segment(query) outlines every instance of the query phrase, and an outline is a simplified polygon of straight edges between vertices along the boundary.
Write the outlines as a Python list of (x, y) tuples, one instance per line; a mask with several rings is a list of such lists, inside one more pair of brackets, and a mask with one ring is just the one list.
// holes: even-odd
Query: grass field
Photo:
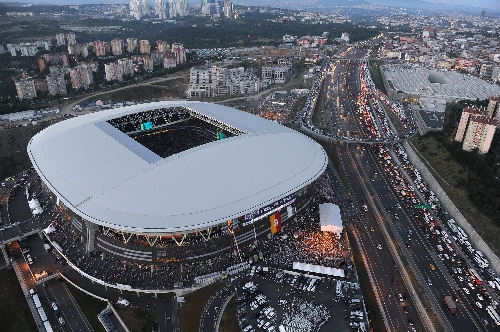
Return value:
[(118, 313), (125, 324), (131, 331), (138, 332), (151, 332), (153, 329), (157, 331), (157, 326), (156, 322), (158, 315), (155, 311), (137, 308), (126, 307), (118, 305), (114, 307)]
[(0, 270), (0, 292), (1, 296), (0, 307), (0, 331), (19, 332), (23, 332), (38, 331), (37, 326), (25, 298), (14, 270), (10, 268), (4, 268)]
[(384, 64), (384, 60), (380, 60), (370, 59), (369, 64), (369, 66), (370, 74), (375, 85), (375, 86), (385, 94), (387, 94), (383, 83), (382, 76), (379, 66)]
[(105, 330), (98, 318), (97, 315), (101, 312), (107, 307), (107, 303), (90, 296), (79, 290), (70, 284), (66, 283), (68, 289), (79, 306), (95, 332), (105, 332)]
[(219, 327), (219, 332), (232, 332), (239, 331), (239, 328), (236, 315), (237, 315), (236, 310), (237, 306), (236, 302), (237, 296), (233, 296), (232, 298), (227, 305), (222, 315)]
[(204, 308), (208, 300), (213, 293), (223, 285), (219, 282), (216, 282), (198, 290), (194, 292), (188, 294), (184, 296), (185, 302), (179, 310), (179, 315), (180, 327), (182, 332), (199, 332), (200, 320)]

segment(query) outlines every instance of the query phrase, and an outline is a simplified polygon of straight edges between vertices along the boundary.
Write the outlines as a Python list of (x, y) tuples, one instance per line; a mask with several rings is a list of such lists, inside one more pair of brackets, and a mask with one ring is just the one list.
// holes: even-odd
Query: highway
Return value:
[[(325, 100), (326, 110), (320, 118), (322, 122), (314, 125), (328, 133), (354, 138), (356, 143), (341, 141), (336, 144), (344, 173), (348, 180), (351, 201), (358, 214), (352, 230), (363, 253), (363, 259), (371, 277), (372, 284), (387, 330), (394, 331), (410, 330), (432, 331), (437, 318), (446, 331), (477, 331), (488, 330), (482, 323), (488, 316), (485, 310), (487, 300), (481, 301), (477, 287), (471, 289), (467, 282), (464, 267), (461, 275), (463, 282), (457, 277), (461, 274), (453, 271), (461, 266), (460, 251), (448, 251), (447, 258), (439, 250), (437, 245), (446, 246), (441, 237), (432, 235), (435, 229), (425, 224), (423, 210), (414, 208), (414, 200), (424, 204), (419, 195), (403, 197), (397, 189), (399, 176), (412, 183), (392, 144), (378, 145), (357, 144), (361, 141), (383, 140), (390, 137), (382, 127), (384, 119), (377, 116), (374, 111), (376, 100), (365, 102), (366, 87), (362, 81), (363, 59), (367, 54), (366, 50), (353, 48), (343, 55), (342, 61), (333, 61), (334, 72), (326, 75), (322, 89)], [(457, 314), (452, 316), (443, 302), (447, 294), (457, 299)], [(401, 270), (402, 264), (406, 265), (408, 274)], [(406, 130), (413, 130), (411, 123)], [(467, 287), (469, 296), (462, 289)], [(399, 298), (399, 294), (403, 295), (402, 302)], [(478, 300), (482, 308), (477, 305)]]

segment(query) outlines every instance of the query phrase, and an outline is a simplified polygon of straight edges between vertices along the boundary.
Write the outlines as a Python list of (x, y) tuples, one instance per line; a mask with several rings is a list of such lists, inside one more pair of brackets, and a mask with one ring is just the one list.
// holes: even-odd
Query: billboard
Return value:
[(244, 218), (243, 225), (245, 226), (254, 222), (254, 220), (259, 219), (274, 212), (278, 210), (282, 207), (291, 204), (295, 199), (295, 193), (287, 196), (271, 204), (264, 207), (258, 209), (250, 213), (245, 215)]

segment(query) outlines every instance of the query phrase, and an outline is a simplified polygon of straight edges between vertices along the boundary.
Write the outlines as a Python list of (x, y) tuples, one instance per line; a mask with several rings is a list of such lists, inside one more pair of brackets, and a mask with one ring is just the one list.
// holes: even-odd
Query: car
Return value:
[(437, 245), (437, 249), (442, 252), (443, 251), (443, 247), (441, 245)]
[(463, 289), (462, 287), (463, 291), (467, 294), (471, 294), (470, 293), (469, 289), (468, 289), (464, 287)]
[(410, 326), (413, 326), (413, 321), (409, 318), (408, 317), (408, 322)]
[(475, 289), (475, 286), (470, 282), (468, 282), (468, 286), (472, 289)]
[(477, 294), (477, 296), (480, 301), (484, 300), (483, 296), (481, 294)]
[(403, 302), (404, 298), (403, 300), (403, 297), (401, 293), (398, 294), (399, 300), (401, 302)]
[(405, 306), (403, 306), (403, 309), (406, 314), (408, 314), (408, 308)]
[(435, 267), (431, 262), (430, 266), (431, 270), (433, 270), (434, 272), (435, 268)]
[(379, 243), (379, 245), (377, 245), (377, 249), (382, 249), (382, 247)]
[(431, 281), (430, 277), (428, 277), (427, 282), (429, 286), (432, 285), (432, 279)]
[(476, 306), (481, 309), (483, 307), (481, 303), (477, 301), (476, 303), (475, 301)]

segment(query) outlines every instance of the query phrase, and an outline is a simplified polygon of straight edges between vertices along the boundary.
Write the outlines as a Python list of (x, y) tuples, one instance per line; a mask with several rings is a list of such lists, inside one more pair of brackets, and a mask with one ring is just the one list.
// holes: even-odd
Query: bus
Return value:
[(53, 332), (53, 330), (49, 321), (45, 321), (44, 324), (44, 326), (47, 332)]
[(493, 307), (491, 306), (487, 306), (486, 309), (488, 313), (494, 322), (497, 326), (500, 325), (500, 317)]

